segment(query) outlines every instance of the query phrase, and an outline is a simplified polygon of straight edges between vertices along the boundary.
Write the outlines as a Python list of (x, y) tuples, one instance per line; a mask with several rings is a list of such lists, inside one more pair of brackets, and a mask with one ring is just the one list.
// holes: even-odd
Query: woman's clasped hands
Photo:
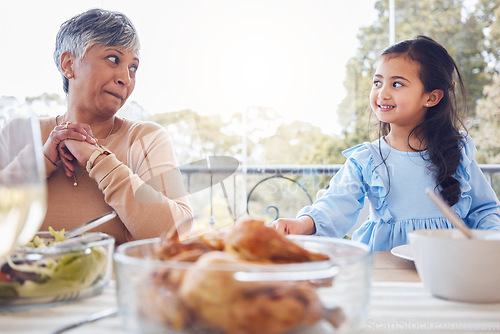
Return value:
[(88, 159), (89, 153), (93, 152), (98, 147), (97, 140), (94, 136), (89, 125), (83, 123), (63, 122), (55, 127), (51, 132), (48, 139), (43, 147), (44, 154), (54, 165), (60, 160), (68, 177), (72, 177), (76, 167), (75, 162), (80, 165), (84, 165)]

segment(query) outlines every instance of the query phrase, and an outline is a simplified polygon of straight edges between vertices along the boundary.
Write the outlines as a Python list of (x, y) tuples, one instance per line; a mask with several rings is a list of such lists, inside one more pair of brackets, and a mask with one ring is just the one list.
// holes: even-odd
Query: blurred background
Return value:
[[(169, 130), (175, 143), (180, 167), (210, 156), (232, 156), (240, 161), (240, 169), (222, 184), (192, 194), (199, 216), (217, 226), (225, 226), (247, 212), (270, 219), (293, 216), (302, 206), (310, 203), (344, 161), (342, 151), (359, 143), (377, 138), (376, 128), (372, 127), (367, 107), (375, 61), (379, 53), (391, 43), (423, 34), (430, 36), (445, 46), (458, 63), (468, 89), (468, 108), (464, 118), (478, 149), (477, 162), (493, 167), (500, 162), (500, 145), (495, 135), (500, 133), (500, 0), (358, 0), (348, 1), (326, 0), (204, 0), (129, 1), (125, 0), (77, 1), (0, 0), (0, 61), (3, 66), (0, 82), (0, 113), (18, 107), (42, 116), (52, 116), (64, 113), (65, 101), (60, 75), (52, 59), (55, 37), (61, 23), (76, 14), (94, 7), (120, 11), (130, 17), (137, 29), (141, 40), (140, 63), (135, 91), (119, 113), (120, 117), (156, 121)], [(488, 176), (499, 195), (500, 181), (495, 172)]]

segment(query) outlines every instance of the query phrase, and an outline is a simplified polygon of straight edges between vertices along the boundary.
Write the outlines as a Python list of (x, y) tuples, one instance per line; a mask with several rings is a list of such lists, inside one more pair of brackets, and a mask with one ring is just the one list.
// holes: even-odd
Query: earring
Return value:
[(429, 103), (427, 103), (424, 105), (428, 107), (429, 105)]
[(72, 74), (70, 73), (69, 73), (65, 76), (69, 79), (72, 78)]

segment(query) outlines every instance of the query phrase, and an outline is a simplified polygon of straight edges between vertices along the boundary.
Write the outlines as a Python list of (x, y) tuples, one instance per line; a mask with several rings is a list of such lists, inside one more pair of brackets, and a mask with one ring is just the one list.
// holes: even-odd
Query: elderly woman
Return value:
[(62, 115), (40, 120), (48, 183), (48, 210), (41, 229), (46, 230), (50, 226), (57, 230), (64, 228), (68, 230), (112, 210), (117, 211), (118, 217), (102, 225), (98, 230), (114, 236), (118, 244), (131, 240), (154, 237), (176, 226), (184, 231), (190, 225), (184, 223), (192, 218), (192, 211), (183, 188), (168, 133), (156, 123), (131, 121), (114, 116), (133, 92), (139, 63), (139, 41), (135, 28), (124, 14), (99, 9), (93, 9), (76, 16), (63, 23), (57, 35), (54, 59), (63, 79), (63, 88), (67, 96), (67, 111)]

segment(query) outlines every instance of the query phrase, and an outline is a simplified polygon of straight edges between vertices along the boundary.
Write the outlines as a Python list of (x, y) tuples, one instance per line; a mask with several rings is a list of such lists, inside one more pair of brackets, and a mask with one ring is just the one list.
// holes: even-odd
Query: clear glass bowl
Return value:
[[(84, 236), (87, 242), (77, 242), (55, 247), (39, 248), (24, 247), (10, 257), (11, 264), (5, 262), (1, 264), (2, 280), (0, 280), (0, 309), (15, 309), (64, 303), (96, 295), (102, 292), (110, 280), (113, 268), (112, 264), (115, 239), (111, 236), (103, 233), (88, 233)], [(38, 232), (38, 236), (47, 241), (54, 240), (49, 232)]]
[(204, 266), (200, 264), (158, 260), (155, 250), (160, 238), (129, 242), (118, 247), (114, 255), (116, 270), (118, 304), (124, 328), (133, 333), (347, 333), (357, 329), (363, 324), (368, 312), (371, 282), (372, 254), (366, 245), (346, 240), (312, 236), (290, 236), (289, 238), (308, 250), (324, 253), (331, 257), (328, 261), (287, 264), (258, 265), (245, 263), (213, 263)]

